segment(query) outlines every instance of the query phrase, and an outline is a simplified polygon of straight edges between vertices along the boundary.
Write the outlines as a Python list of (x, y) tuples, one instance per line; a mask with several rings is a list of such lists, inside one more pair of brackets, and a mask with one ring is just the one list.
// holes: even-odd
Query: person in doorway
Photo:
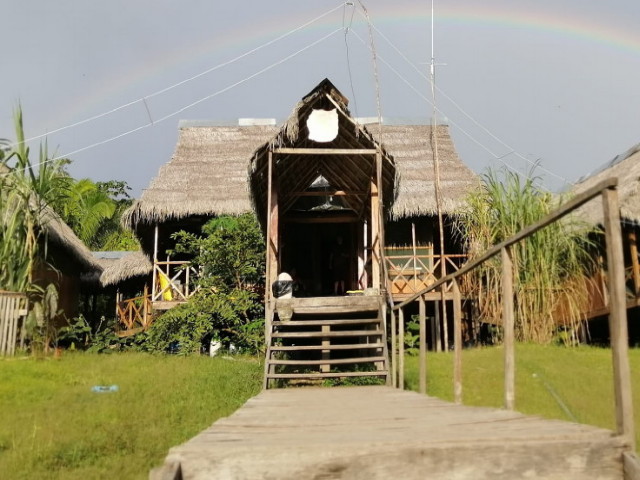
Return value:
[(346, 291), (345, 284), (346, 286), (346, 280), (348, 273), (348, 254), (342, 236), (337, 236), (336, 243), (330, 257), (330, 267), (332, 271), (334, 282), (334, 295), (344, 295)]

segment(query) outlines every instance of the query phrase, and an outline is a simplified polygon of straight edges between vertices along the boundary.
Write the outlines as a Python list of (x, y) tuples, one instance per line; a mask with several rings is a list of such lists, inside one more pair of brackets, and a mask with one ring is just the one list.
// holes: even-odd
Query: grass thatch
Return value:
[(132, 277), (151, 274), (153, 266), (149, 258), (140, 251), (132, 252), (110, 263), (105, 267), (100, 277), (100, 282), (104, 287), (117, 284)]
[[(252, 157), (266, 146), (279, 146), (299, 141), (301, 129), (306, 128), (301, 118), (308, 107), (328, 92), (339, 107), (346, 112), (346, 100), (328, 81), (322, 83), (294, 107), (292, 114), (282, 127), (266, 126), (185, 126), (180, 129), (178, 143), (171, 161), (164, 165), (141, 197), (125, 214), (123, 221), (126, 226), (133, 228), (140, 223), (150, 224), (199, 215), (238, 214), (252, 210), (247, 173)], [(383, 124), (380, 135), (378, 125), (370, 126), (370, 130), (346, 119), (344, 125), (348, 126), (347, 134), (351, 143), (373, 147), (379, 139), (392, 161), (385, 163), (385, 176), (395, 189), (395, 193), (386, 195), (386, 200), (396, 197), (390, 215), (395, 218), (434, 214), (436, 209), (434, 189), (433, 156), (430, 144), (431, 127), (423, 125), (392, 126)], [(447, 126), (438, 126), (440, 166), (444, 213), (455, 213), (463, 204), (465, 194), (478, 183), (475, 175), (458, 158)], [(318, 90), (322, 86), (328, 90)]]
[[(640, 144), (637, 144), (624, 153), (616, 157), (594, 173), (580, 180), (571, 191), (572, 194), (578, 194), (586, 190), (602, 180), (613, 177), (617, 177), (619, 182), (618, 190), (619, 194), (620, 214), (623, 220), (635, 223), (640, 223)], [(603, 220), (602, 203), (599, 199), (594, 199), (578, 211), (587, 221), (597, 224), (601, 224)]]

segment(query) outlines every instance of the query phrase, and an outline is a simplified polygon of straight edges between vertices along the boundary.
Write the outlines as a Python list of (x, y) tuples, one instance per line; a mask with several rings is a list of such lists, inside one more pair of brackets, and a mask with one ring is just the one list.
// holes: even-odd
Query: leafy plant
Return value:
[[(591, 228), (569, 217), (545, 227), (512, 247), (512, 254), (514, 269), (514, 302), (516, 335), (519, 340), (547, 343), (552, 340), (557, 323), (557, 312), (561, 309), (567, 323), (573, 325), (578, 321), (582, 306), (586, 300), (585, 278), (589, 278), (593, 267), (590, 252), (592, 245), (588, 239)], [(470, 258), (478, 257), (492, 246), (508, 238), (527, 226), (539, 220), (557, 207), (559, 201), (536, 186), (536, 178), (521, 179), (518, 175), (505, 171), (500, 175), (491, 171), (483, 177), (482, 189), (471, 194), (467, 199), (468, 209), (459, 217), (457, 226)], [(501, 260), (499, 256), (486, 262), (466, 277), (466, 286), (477, 300), (480, 314), (487, 323), (499, 325), (501, 317), (501, 297), (502, 273)]]

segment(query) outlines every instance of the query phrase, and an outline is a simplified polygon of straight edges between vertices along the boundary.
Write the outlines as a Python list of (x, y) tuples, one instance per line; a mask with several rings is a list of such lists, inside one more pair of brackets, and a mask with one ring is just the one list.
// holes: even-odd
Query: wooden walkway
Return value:
[(212, 426), (184, 444), (171, 449), (163, 467), (152, 472), (151, 479), (348, 479), (428, 478), (432, 480), (582, 479), (587, 480), (623, 479), (622, 453), (629, 448), (620, 437), (607, 430), (579, 424), (528, 416), (507, 410), (461, 406), (412, 392), (381, 386), (327, 388), (289, 388), (263, 391), (229, 417), (218, 420)]

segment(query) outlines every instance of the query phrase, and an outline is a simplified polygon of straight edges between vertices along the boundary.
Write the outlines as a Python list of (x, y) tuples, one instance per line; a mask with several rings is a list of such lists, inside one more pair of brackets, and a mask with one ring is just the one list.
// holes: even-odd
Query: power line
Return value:
[(196, 105), (230, 90), (268, 71), (313, 47), (341, 31), (343, 28), (339, 28), (311, 43), (291, 54), (236, 82), (224, 88), (204, 97), (154, 121), (139, 126), (127, 131), (73, 151), (67, 152), (66, 153), (33, 165), (34, 167), (55, 161), (60, 159), (67, 158), (72, 155), (79, 153), (124, 137), (149, 127), (154, 126)]
[[(512, 153), (523, 160), (539, 168), (549, 174), (561, 180), (566, 184), (570, 185), (574, 185), (576, 184), (563, 177), (547, 169), (538, 163), (532, 161), (495, 135), (486, 127), (467, 112), (456, 102), (440, 88), (436, 86), (436, 90), (446, 98), (456, 108), (465, 116), (492, 138), (508, 149), (510, 154)], [(426, 74), (419, 69), (414, 63), (410, 61), (402, 51), (383, 33), (372, 23), (373, 27), (380, 36), (422, 77), (426, 80), (428, 80)]]
[(46, 133), (31, 137), (20, 142), (13, 143), (9, 146), (12, 148), (23, 143), (28, 143), (55, 133), (79, 126), (112, 114), (139, 103), (143, 103), (147, 109), (146, 100), (162, 94), (212, 72), (236, 62), (293, 34), (303, 29), (343, 7), (347, 2), (342, 2), (341, 4), (330, 10), (279, 36), (248, 51), (231, 59), (169, 86), (138, 99), (129, 102), (102, 113), (98, 114), (77, 122), (61, 127), (55, 129)]

